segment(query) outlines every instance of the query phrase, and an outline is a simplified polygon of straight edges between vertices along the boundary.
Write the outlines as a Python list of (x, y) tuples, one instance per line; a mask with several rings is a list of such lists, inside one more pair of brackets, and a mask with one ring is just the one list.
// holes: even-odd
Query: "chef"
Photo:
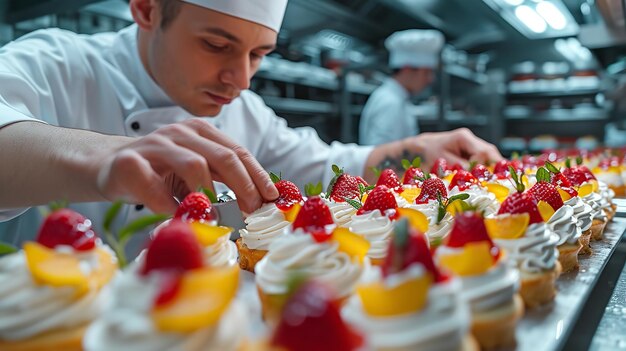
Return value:
[(415, 29), (396, 32), (386, 39), (385, 46), (389, 52), (389, 66), (393, 72), (392, 77), (388, 78), (381, 86), (372, 93), (363, 110), (361, 117), (359, 133), (359, 142), (363, 145), (378, 145), (417, 135), (419, 131), (417, 118), (410, 110), (411, 103), (409, 98), (420, 93), (432, 84), (435, 70), (439, 64), (440, 53), (444, 42), (444, 38), (440, 31), (432, 30), (420, 30)]
[(0, 215), (0, 240), (17, 242), (34, 235), (41, 220), (39, 211), (32, 207), (63, 199), (93, 221), (98, 232), (109, 201), (121, 199), (129, 203), (122, 211), (122, 220), (128, 221), (148, 211), (174, 213), (177, 204), (173, 196), (180, 198), (197, 186), (213, 187), (214, 181), (223, 183), (236, 193), (241, 210), (250, 212), (279, 196), (265, 170), (277, 171), (301, 186), (308, 182), (329, 181), (332, 175), (331, 164), (339, 164), (349, 173), (363, 175), (371, 182), (374, 178), (371, 167), (407, 154), (420, 155), (430, 163), (438, 156), (458, 158), (462, 155), (479, 159), (500, 159), (500, 155), (494, 147), (464, 130), (415, 137), (373, 148), (335, 142), (330, 145), (323, 143), (312, 128), (292, 129), (247, 88), (263, 57), (273, 50), (288, 0), (130, 0), (129, 5), (135, 24), (116, 33), (82, 35), (59, 29), (40, 30), (24, 36), (0, 49)]

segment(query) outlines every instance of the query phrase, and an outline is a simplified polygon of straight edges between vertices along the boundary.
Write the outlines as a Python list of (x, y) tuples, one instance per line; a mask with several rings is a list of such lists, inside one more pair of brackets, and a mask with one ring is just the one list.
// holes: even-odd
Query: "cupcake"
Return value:
[(365, 256), (369, 249), (369, 243), (361, 237), (349, 231), (345, 228), (336, 228), (328, 207), (320, 197), (314, 196), (307, 199), (295, 220), (285, 236), (275, 241), (271, 245), (267, 255), (255, 267), (257, 289), (261, 301), (263, 316), (267, 322), (274, 323), (278, 320), (288, 294), (289, 278), (293, 275), (303, 275), (332, 286), (336, 289), (340, 301), (347, 299), (354, 291), (355, 286), (365, 267), (369, 266), (369, 260)]
[(393, 231), (393, 222), (398, 218), (397, 203), (394, 196), (393, 191), (384, 185), (380, 185), (375, 187), (368, 195), (363, 205), (352, 218), (350, 225), (350, 231), (359, 235), (366, 239), (370, 244), (370, 248), (367, 254), (373, 265), (380, 265), (384, 261), (387, 250), (388, 243), (390, 242)]
[(240, 230), (240, 237), (236, 242), (237, 247), (239, 254), (239, 266), (243, 269), (254, 273), (256, 264), (266, 255), (271, 244), (279, 237), (283, 236), (286, 228), (290, 225), (298, 211), (303, 201), (300, 191), (294, 183), (286, 180), (282, 180), (272, 173), (271, 176), (279, 192), (279, 198), (273, 203), (266, 203), (259, 209), (254, 212), (245, 219), (246, 227), (245, 229)]
[(431, 245), (435, 247), (441, 243), (449, 233), (452, 227), (451, 216), (446, 210), (447, 204), (451, 203), (448, 198), (448, 193), (445, 184), (441, 179), (434, 177), (429, 177), (423, 182), (420, 194), (416, 199), (414, 204), (408, 207), (418, 210), (423, 213), (430, 220), (430, 224), (426, 234)]
[[(492, 236), (497, 246), (505, 250), (511, 261), (515, 263), (521, 274), (521, 281), (520, 294), (526, 306), (532, 308), (552, 301), (556, 295), (556, 289), (555, 282), (560, 274), (562, 269), (558, 259), (559, 254), (556, 246), (560, 239), (558, 235), (550, 230), (540, 215), (536, 201), (532, 195), (523, 191), (524, 187), (519, 181), (518, 177), (514, 173), (513, 178), (518, 187), (518, 192), (511, 195), (503, 202), (498, 213), (494, 218), (503, 223), (510, 222), (523, 224), (514, 226), (516, 231), (508, 233), (501, 233), (496, 236)], [(505, 224), (500, 227), (507, 227)]]
[(620, 163), (617, 157), (612, 157), (603, 159), (593, 171), (593, 173), (597, 178), (597, 180), (605, 183), (615, 192), (616, 196), (620, 197), (626, 195), (626, 186), (622, 178), (621, 173)]
[(352, 297), (342, 311), (346, 320), (367, 335), (368, 344), (372, 350), (478, 350), (476, 343), (469, 334), (470, 319), (468, 307), (460, 297), (460, 282), (456, 279), (442, 275), (433, 263), (426, 237), (402, 219), (395, 224), (395, 235), (390, 245), (387, 259), (382, 267), (377, 266), (365, 273), (364, 278), (357, 289), (357, 296)]
[(560, 237), (557, 246), (559, 254), (558, 258), (564, 272), (568, 272), (578, 268), (579, 264), (578, 259), (578, 255), (583, 246), (580, 241), (582, 231), (577, 219), (574, 215), (574, 209), (568, 205), (564, 205), (561, 196), (554, 185), (550, 183), (550, 173), (543, 167), (538, 169), (536, 177), (538, 182), (530, 188), (528, 192), (532, 195), (538, 204), (539, 211), (549, 230), (555, 233)]
[(95, 321), (91, 324), (85, 336), (83, 346), (86, 351), (107, 350), (238, 350), (244, 339), (242, 334), (246, 329), (247, 316), (242, 305), (234, 299), (239, 279), (239, 269), (236, 265), (225, 267), (211, 267), (205, 264), (202, 246), (198, 239), (202, 234), (194, 231), (194, 226), (181, 221), (174, 221), (159, 232), (150, 243), (144, 255), (128, 267), (113, 283), (113, 299), (108, 309)]
[(472, 324), (471, 330), (482, 350), (509, 347), (516, 345), (515, 330), (518, 320), (523, 316), (523, 301), (517, 293), (519, 286), (519, 272), (507, 262), (504, 254), (495, 246), (489, 236), (481, 212), (468, 211), (456, 215), (452, 231), (446, 240), (435, 252), (435, 259), (439, 266), (460, 277), (461, 285), (461, 296), (471, 307)]
[(402, 192), (396, 198), (399, 207), (406, 207), (414, 203), (415, 200), (419, 195), (421, 191), (421, 187), (425, 176), (423, 172), (420, 168), (421, 164), (421, 159), (417, 156), (411, 163), (407, 160), (402, 160), (402, 164), (405, 171), (402, 178)]
[(110, 249), (100, 241), (92, 230), (90, 221), (74, 211), (67, 209), (62, 209), (53, 212), (47, 217), (39, 231), (35, 242), (26, 242), (22, 251), (0, 257), (0, 276), (4, 280), (0, 287), (0, 350), (80, 350), (84, 333), (89, 323), (103, 313), (111, 296), (108, 284), (117, 272), (116, 258)]
[(478, 179), (472, 173), (462, 170), (458, 170), (452, 179), (448, 187), (449, 195), (452, 196), (462, 193), (468, 194), (469, 198), (465, 200), (469, 205), (482, 212), (487, 216), (493, 215), (497, 213), (499, 206), (496, 196), (481, 185), (480, 184)]

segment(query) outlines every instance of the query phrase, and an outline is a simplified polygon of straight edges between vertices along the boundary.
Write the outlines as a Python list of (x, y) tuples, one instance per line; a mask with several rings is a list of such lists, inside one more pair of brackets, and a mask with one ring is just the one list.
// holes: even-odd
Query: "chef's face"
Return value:
[(262, 58), (274, 49), (277, 37), (277, 33), (267, 27), (191, 4), (180, 2), (180, 11), (164, 29), (160, 24), (159, 6), (152, 10), (155, 15), (154, 21), (159, 22), (146, 30), (146, 63), (153, 78), (174, 102), (196, 116), (216, 116), (222, 107), (240, 95), (241, 91), (249, 88), (251, 78), (259, 68)]
[(411, 78), (407, 80), (409, 85), (407, 89), (413, 94), (419, 94), (423, 90), (433, 83), (434, 79), (434, 70), (429, 68), (411, 68), (408, 73)]

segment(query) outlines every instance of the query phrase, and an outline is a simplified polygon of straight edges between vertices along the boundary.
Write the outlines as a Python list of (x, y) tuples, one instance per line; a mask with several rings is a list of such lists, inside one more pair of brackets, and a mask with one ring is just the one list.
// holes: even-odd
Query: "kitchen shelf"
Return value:
[(518, 92), (508, 92), (508, 96), (512, 98), (530, 98), (553, 97), (561, 97), (584, 96), (589, 96), (597, 94), (602, 91), (598, 89), (573, 89), (571, 90), (547, 91), (540, 91)]
[(557, 111), (547, 111), (536, 113), (531, 113), (527, 116), (523, 116), (519, 115), (511, 116), (504, 115), (506, 120), (513, 121), (543, 122), (561, 122), (565, 121), (569, 122), (578, 121), (603, 121), (608, 119), (608, 111), (602, 110), (592, 112), (578, 113), (573, 111), (563, 110), (559, 110)]
[(333, 114), (337, 112), (334, 104), (329, 102), (317, 101), (298, 99), (276, 97), (266, 96), (262, 96), (263, 99), (268, 106), (277, 111), (282, 112), (289, 112), (311, 114)]
[(486, 83), (488, 79), (486, 74), (474, 72), (468, 68), (458, 65), (444, 65), (444, 72), (452, 76), (466, 80), (472, 82), (476, 84), (482, 84)]

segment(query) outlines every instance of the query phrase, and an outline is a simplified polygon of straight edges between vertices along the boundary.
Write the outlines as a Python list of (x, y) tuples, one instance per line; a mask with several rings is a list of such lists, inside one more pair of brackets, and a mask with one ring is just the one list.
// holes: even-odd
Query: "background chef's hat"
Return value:
[(183, 1), (223, 13), (229, 15), (240, 18), (263, 25), (277, 32), (279, 32), (284, 15), (288, 0), (181, 0)]
[(389, 66), (392, 68), (401, 68), (405, 66), (435, 68), (438, 64), (440, 53), (445, 40), (443, 34), (436, 30), (420, 30), (415, 29), (396, 32), (386, 39), (385, 44), (390, 53), (389, 58)]

